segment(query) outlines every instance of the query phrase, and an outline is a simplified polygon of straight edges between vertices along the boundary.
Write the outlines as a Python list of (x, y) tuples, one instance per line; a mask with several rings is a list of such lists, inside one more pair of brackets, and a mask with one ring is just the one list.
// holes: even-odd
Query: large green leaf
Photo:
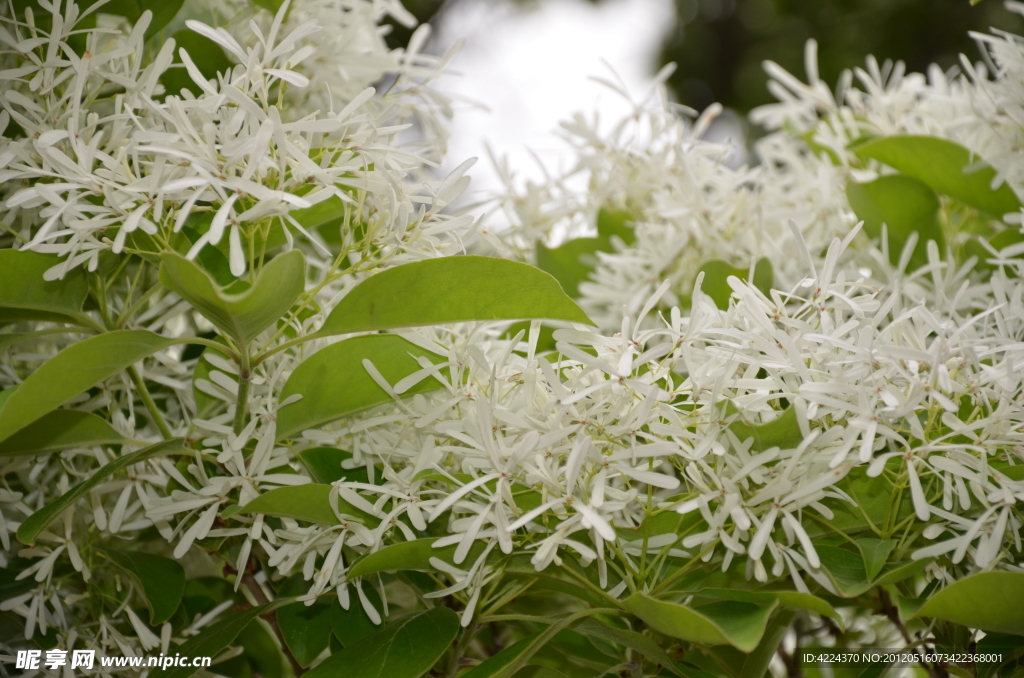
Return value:
[(184, 4), (184, 0), (137, 0), (139, 6), (140, 12), (148, 10), (152, 12), (152, 17), (151, 22), (145, 33), (145, 39), (154, 35), (166, 26), (175, 16)]
[[(329, 614), (329, 622), (334, 636), (346, 647), (377, 631), (379, 627), (372, 621), (358, 600), (350, 602), (348, 611), (343, 608), (335, 595), (332, 602)], [(378, 610), (382, 609), (381, 600), (376, 590), (371, 586), (364, 586), (363, 591), (370, 603)]]
[[(753, 438), (752, 451), (764, 451), (772, 447), (778, 447), (782, 449), (791, 449), (799, 446), (802, 440), (802, 435), (798, 423), (795, 408), (789, 407), (773, 420), (767, 423), (751, 425), (739, 418), (732, 422), (729, 427), (741, 442)], [(727, 410), (736, 410), (730, 403)]]
[(725, 601), (696, 608), (691, 608), (681, 604), (658, 600), (642, 593), (635, 593), (623, 602), (623, 607), (633, 613), (658, 632), (690, 642), (706, 645), (729, 644), (744, 652), (750, 652), (758, 645), (765, 630), (768, 619), (778, 602), (760, 605), (745, 602)]
[(57, 256), (0, 248), (0, 309), (16, 309), (21, 312), (11, 318), (33, 319), (33, 313), (41, 313), (40, 319), (50, 318), (50, 314), (57, 314), (53, 319), (70, 320), (81, 315), (82, 306), (88, 294), (88, 280), (80, 267), (67, 273), (62, 280), (44, 281), (43, 274), (61, 261)]
[(463, 678), (511, 678), (529, 662), (531, 658), (564, 629), (568, 627), (578, 620), (578, 616), (574, 615), (565, 617), (553, 623), (542, 631), (533, 634), (522, 639), (489, 658), (464, 675)]
[[(377, 384), (364, 367), (363, 360), (369, 360), (389, 383), (393, 384), (422, 368), (413, 356), (424, 356), (436, 363), (440, 358), (396, 335), (368, 335), (347, 339), (322, 349), (300, 364), (286, 382), (281, 396), (282, 400), (299, 393), (303, 399), (280, 408), (278, 415), (278, 438), (284, 438), (375, 406), (391, 402), (391, 397)], [(442, 385), (434, 377), (428, 377), (406, 393), (420, 392), (438, 388)]]
[(352, 469), (342, 469), (341, 462), (352, 458), (352, 453), (332, 447), (315, 447), (300, 452), (298, 456), (309, 471), (312, 476), (318, 483), (331, 484), (340, 480), (367, 483), (369, 480), (366, 468), (362, 466)]
[(858, 218), (863, 220), (865, 232), (872, 238), (881, 238), (883, 223), (888, 235), (888, 248), (890, 260), (894, 265), (899, 262), (903, 249), (912, 232), (918, 233), (918, 241), (910, 261), (910, 269), (917, 268), (927, 263), (927, 241), (935, 240), (941, 253), (944, 248), (944, 238), (938, 218), (940, 204), (936, 195), (929, 186), (914, 177), (898, 174), (885, 176), (870, 182), (861, 184), (851, 180), (847, 182), (847, 198)]
[(145, 330), (122, 330), (98, 335), (69, 346), (43, 364), (28, 377), (0, 408), (0, 441), (4, 440), (82, 392), (94, 386), (154, 352), (180, 342)]
[(470, 321), (535, 319), (546, 318), (593, 324), (586, 315), (564, 292), (552, 276), (532, 266), (504, 259), (476, 256), (451, 256), (404, 264), (371, 276), (350, 291), (330, 314), (318, 334), (322, 336), (395, 328)]
[(627, 245), (632, 245), (636, 238), (634, 228), (629, 225), (635, 218), (631, 211), (623, 210), (618, 210), (602, 207), (598, 213), (596, 223), (598, 235), (607, 237), (618, 236)]
[(74, 504), (78, 499), (101, 483), (112, 474), (128, 466), (156, 456), (178, 453), (185, 450), (183, 439), (174, 439), (158, 443), (118, 458), (99, 469), (93, 475), (74, 486), (61, 496), (29, 516), (18, 528), (17, 539), (25, 545), (33, 545), (39, 534), (63, 511)]
[(866, 575), (869, 580), (873, 580), (878, 576), (886, 562), (889, 555), (896, 546), (898, 542), (895, 540), (881, 540), (873, 538), (861, 538), (856, 540), (857, 545), (861, 553), (864, 564)]
[[(433, 557), (448, 562), (453, 562), (455, 552), (457, 548), (455, 544), (439, 548), (432, 547), (439, 538), (423, 538), (391, 545), (361, 557), (353, 563), (348, 575), (351, 578), (382, 572), (401, 571), (416, 571), (431, 572), (437, 569), (429, 562)], [(471, 563), (484, 550), (483, 542), (475, 542), (465, 559)]]
[[(181, 90), (186, 89), (196, 96), (203, 94), (201, 88), (194, 83), (184, 67), (178, 51), (184, 49), (198, 69), (207, 80), (216, 78), (217, 74), (231, 70), (233, 63), (218, 44), (206, 37), (188, 29), (177, 30), (172, 36), (176, 44), (174, 64), (159, 77), (169, 95), (180, 96)], [(207, 247), (204, 251), (214, 249)], [(199, 259), (204, 257), (200, 252)]]
[(150, 623), (156, 627), (171, 618), (181, 602), (185, 587), (185, 572), (183, 567), (175, 560), (139, 551), (127, 551), (99, 548), (100, 554), (109, 560), (133, 579), (145, 597), (150, 613)]
[(833, 619), (842, 627), (842, 618), (832, 606), (825, 600), (813, 594), (787, 590), (764, 590), (748, 591), (736, 589), (701, 589), (697, 595), (720, 600), (729, 600), (752, 603), (760, 605), (770, 605), (774, 599), (783, 607), (808, 610)]
[[(299, 601), (279, 608), (275, 613), (283, 640), (299, 664), (304, 667), (309, 666), (328, 646), (331, 633), (330, 615), (331, 611), (331, 598), (337, 603), (337, 597), (332, 595), (330, 599), (318, 599), (311, 606)], [(310, 586), (299, 573), (290, 577), (283, 583), (278, 591), (278, 596), (297, 597), (304, 594)]]
[(130, 442), (118, 433), (112, 426), (99, 416), (89, 413), (73, 410), (55, 410), (44, 415), (34, 422), (23, 428), (0, 443), (0, 456), (33, 455), (72, 448), (122, 444)]
[(930, 598), (917, 613), (916, 617), (934, 617), (983, 631), (1017, 635), (1024, 635), (1024, 572), (982, 572), (962, 579), (944, 588)]
[(871, 588), (871, 582), (867, 575), (863, 558), (858, 554), (838, 547), (826, 545), (815, 545), (815, 550), (819, 557), (821, 566), (833, 583), (838, 593), (845, 597), (856, 597)]
[(160, 271), (161, 282), (177, 293), (239, 346), (247, 346), (254, 338), (284, 315), (303, 291), (305, 284), (305, 259), (299, 250), (291, 250), (274, 258), (262, 268), (253, 285), (244, 291), (236, 293), (230, 288), (219, 288), (211, 277), (194, 263), (175, 253), (164, 253)]
[(597, 261), (596, 252), (609, 252), (613, 249), (610, 238), (606, 236), (574, 238), (557, 247), (549, 248), (538, 242), (536, 246), (536, 259), (537, 267), (554, 277), (566, 293), (574, 298), (579, 296), (579, 284), (586, 281), (595, 268)]
[[(179, 646), (171, 648), (175, 653), (184, 657), (217, 657), (234, 642), (241, 632), (259, 616), (278, 605), (270, 605), (253, 607), (232, 613), (226, 618), (204, 629), (197, 635), (189, 639)], [(198, 671), (200, 668), (187, 665), (174, 667), (159, 673), (164, 678), (188, 678)]]
[(1022, 206), (1012, 189), (1004, 183), (994, 191), (991, 186), (996, 172), (988, 165), (976, 170), (973, 166), (981, 164), (981, 159), (962, 146), (947, 140), (925, 136), (901, 135), (874, 139), (855, 148), (857, 155), (875, 159), (923, 182), (935, 191), (949, 196), (998, 218), (1006, 214), (1019, 211)]
[[(330, 504), (331, 485), (310, 483), (302, 485), (278, 487), (261, 495), (241, 508), (238, 512), (252, 514), (261, 513), (268, 516), (283, 517), (327, 525), (339, 525), (340, 523)], [(350, 515), (372, 525), (380, 524), (378, 519), (340, 498), (336, 499), (340, 512), (345, 515)]]
[(770, 622), (757, 647), (746, 656), (740, 671), (739, 678), (764, 678), (769, 674), (767, 670), (771, 660), (775, 655), (796, 613), (789, 611), (780, 611)]
[(598, 638), (630, 648), (679, 675), (684, 675), (677, 670), (675, 664), (660, 645), (650, 637), (637, 632), (608, 625), (593, 618), (588, 618), (575, 625), (572, 630), (584, 635)]
[[(704, 278), (700, 290), (712, 298), (718, 308), (727, 310), (732, 293), (732, 289), (728, 283), (728, 277), (734, 276), (742, 280), (747, 280), (749, 273), (749, 269), (736, 267), (720, 260), (712, 260), (703, 264), (698, 271), (698, 275), (704, 272)], [(768, 295), (774, 282), (774, 275), (771, 263), (766, 257), (757, 261), (755, 265), (753, 282), (756, 288)]]
[(388, 624), (378, 631), (335, 653), (306, 674), (307, 678), (333, 678), (337, 676), (348, 678), (418, 678), (428, 672), (448, 648), (458, 632), (459, 620), (455, 612), (445, 607), (436, 607), (425, 611), (415, 613)]

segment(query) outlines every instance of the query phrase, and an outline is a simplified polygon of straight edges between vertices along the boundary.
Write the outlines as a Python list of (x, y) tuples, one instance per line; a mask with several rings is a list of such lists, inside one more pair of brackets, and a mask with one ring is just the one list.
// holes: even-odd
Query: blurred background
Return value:
[[(920, 71), (935, 62), (945, 69), (956, 67), (961, 52), (976, 60), (980, 56), (968, 32), (995, 29), (1024, 34), (1024, 18), (1009, 11), (1000, 0), (985, 0), (974, 6), (967, 0), (403, 0), (406, 7), (435, 30), (430, 51), (441, 53), (461, 40), (463, 48), (451, 67), (458, 74), (441, 85), (460, 101), (452, 131), (451, 160), (479, 155), (481, 162), (474, 170), (474, 190), (489, 192), (501, 187), (497, 175), (486, 156), (485, 143), (524, 175), (542, 176), (536, 160), (550, 167), (565, 151), (553, 135), (558, 122), (578, 111), (597, 112), (607, 124), (630, 109), (625, 99), (588, 78), (596, 75), (618, 83), (636, 100), (649, 92), (653, 77), (661, 66), (672, 61), (679, 66), (668, 82), (674, 100), (700, 110), (718, 100), (735, 114), (723, 116), (715, 135), (741, 142), (758, 131), (747, 128), (742, 116), (755, 106), (771, 101), (761, 63), (770, 58), (803, 79), (803, 48), (808, 37), (818, 40), (821, 77), (833, 84), (843, 69), (863, 64), (865, 56), (904, 61), (909, 70)], [(405, 45), (411, 33), (395, 24), (387, 40), (394, 46)]]

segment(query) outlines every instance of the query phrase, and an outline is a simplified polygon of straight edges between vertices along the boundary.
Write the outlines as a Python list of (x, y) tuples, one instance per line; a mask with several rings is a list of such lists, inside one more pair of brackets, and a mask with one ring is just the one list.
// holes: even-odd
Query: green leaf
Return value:
[(253, 3), (276, 14), (283, 2), (283, 0), (252, 0)]
[[(351, 601), (348, 610), (344, 610), (336, 596), (332, 602), (329, 615), (331, 629), (337, 639), (346, 647), (375, 632), (379, 628), (367, 615), (363, 607), (358, 600)], [(370, 603), (378, 610), (382, 609), (381, 601), (375, 589), (371, 586), (365, 586), (363, 590)]]
[(887, 560), (889, 555), (897, 544), (897, 540), (881, 540), (873, 538), (863, 538), (855, 540), (861, 553), (867, 578), (872, 581), (877, 577)]
[(105, 420), (91, 413), (72, 410), (54, 410), (20, 430), (0, 443), (0, 456), (33, 455), (72, 448), (102, 445), (117, 445), (133, 442), (124, 438)]
[(827, 545), (815, 545), (815, 550), (819, 557), (822, 567), (835, 586), (838, 593), (845, 597), (856, 597), (871, 588), (871, 583), (867, 576), (864, 561), (859, 555), (844, 549)]
[(160, 80), (169, 95), (180, 96), (181, 90), (185, 89), (197, 96), (202, 93), (201, 87), (194, 83), (182, 64), (179, 53), (179, 49), (184, 49), (206, 79), (216, 79), (217, 74), (231, 70), (233, 63), (219, 45), (208, 38), (188, 29), (182, 29), (171, 35), (176, 43), (174, 65), (160, 76)]
[(729, 644), (744, 652), (751, 652), (758, 644), (765, 631), (768, 619), (778, 602), (762, 606), (746, 602), (726, 601), (695, 608), (691, 608), (681, 604), (658, 600), (641, 593), (635, 593), (623, 602), (623, 607), (633, 613), (658, 632), (690, 642), (706, 645)]
[(605, 236), (572, 239), (555, 248), (548, 248), (538, 241), (536, 248), (536, 257), (537, 267), (554, 277), (565, 292), (572, 297), (578, 297), (580, 293), (578, 288), (579, 284), (588, 280), (590, 274), (595, 270), (598, 259), (595, 253), (614, 251), (610, 238)]
[(950, 141), (933, 137), (908, 135), (878, 138), (856, 147), (855, 152), (861, 156), (875, 159), (923, 182), (935, 191), (949, 196), (998, 218), (1006, 214), (1019, 211), (1022, 206), (1012, 189), (1004, 183), (994, 191), (991, 186), (996, 174), (992, 167), (985, 166), (975, 171), (972, 166), (981, 164), (981, 159), (962, 146)]
[(331, 447), (315, 447), (300, 452), (298, 456), (313, 477), (318, 483), (329, 484), (342, 480), (350, 482), (369, 483), (366, 467), (359, 467), (352, 469), (342, 469), (341, 462), (352, 458), (352, 453)]
[[(432, 572), (436, 570), (430, 563), (430, 558), (436, 558), (452, 563), (457, 545), (453, 544), (442, 548), (433, 548), (433, 544), (440, 538), (423, 538), (387, 546), (375, 552), (366, 555), (353, 562), (347, 577), (352, 578), (383, 572), (416, 570), (414, 571)], [(483, 550), (482, 543), (472, 545), (465, 560), (472, 562)]]
[(910, 176), (897, 174), (884, 176), (870, 182), (861, 184), (851, 180), (847, 182), (847, 196), (850, 204), (859, 219), (863, 220), (865, 232), (872, 238), (881, 238), (882, 224), (887, 225), (889, 260), (895, 265), (899, 263), (903, 249), (911, 234), (916, 232), (919, 237), (910, 261), (910, 268), (915, 269), (927, 263), (927, 240), (935, 240), (941, 253), (944, 249), (944, 238), (938, 218), (940, 204), (936, 195), (926, 184)]
[(37, 537), (60, 513), (72, 505), (86, 493), (101, 483), (112, 474), (128, 466), (156, 456), (178, 453), (185, 450), (183, 439), (173, 439), (158, 443), (118, 458), (99, 469), (92, 476), (76, 485), (60, 497), (28, 517), (18, 528), (17, 537), (20, 542), (30, 546), (34, 544)]
[(537, 319), (543, 318), (593, 324), (583, 311), (563, 292), (555, 279), (537, 268), (521, 263), (503, 259), (475, 256), (451, 256), (409, 263), (386, 270), (363, 281), (348, 293), (328, 317), (317, 336), (327, 336), (356, 332), (468, 321)]
[(88, 294), (88, 283), (84, 271), (80, 268), (69, 271), (62, 280), (44, 281), (43, 276), (46, 271), (62, 261), (57, 256), (10, 249), (0, 249), (0, 288), (3, 292), (0, 298), (0, 308), (29, 312), (17, 316), (32, 320), (34, 311), (44, 314), (40, 319), (48, 318), (47, 314), (57, 314), (57, 319), (67, 321), (80, 316), (83, 304)]
[(823, 599), (812, 594), (786, 590), (765, 590), (747, 591), (736, 589), (701, 589), (696, 595), (715, 599), (754, 603), (760, 605), (770, 605), (774, 599), (783, 607), (808, 610), (833, 619), (843, 626), (842, 618), (830, 604)]
[[(242, 631), (260, 615), (277, 606), (271, 605), (254, 607), (233, 613), (228, 617), (206, 628), (198, 634), (174, 649), (175, 653), (185, 657), (217, 657), (232, 644)], [(198, 671), (200, 667), (186, 666), (178, 666), (160, 672), (161, 678), (188, 678)]]
[(934, 617), (983, 631), (1017, 635), (1024, 635), (1024, 580), (1024, 572), (982, 572), (962, 579), (944, 588), (932, 596), (917, 613), (916, 617)]
[[(326, 347), (299, 364), (287, 381), (281, 395), (283, 400), (297, 393), (303, 396), (299, 401), (282, 407), (278, 413), (278, 438), (282, 439), (369, 408), (391, 402), (391, 398), (366, 371), (363, 361), (368, 359), (391, 385), (422, 368), (413, 356), (426, 357), (436, 364), (440, 358), (396, 335), (368, 335), (348, 339)], [(442, 384), (433, 377), (429, 377), (405, 392), (409, 394), (440, 388)]]
[(177, 609), (183, 597), (185, 586), (185, 570), (176, 560), (138, 551), (123, 551), (103, 548), (99, 548), (100, 554), (109, 560), (133, 579), (144, 596), (150, 611), (150, 624), (157, 626), (170, 619)]
[[(310, 484), (278, 487), (261, 495), (241, 508), (239, 512), (251, 514), (261, 513), (268, 516), (283, 517), (327, 525), (339, 525), (340, 523), (330, 505), (331, 484)], [(340, 497), (336, 499), (340, 512), (345, 515), (350, 515), (374, 526), (380, 523), (378, 519), (350, 504)]]
[[(283, 640), (299, 664), (304, 667), (309, 666), (328, 646), (331, 633), (331, 599), (318, 600), (308, 606), (303, 602), (295, 602), (279, 608), (275, 613)], [(310, 586), (299, 573), (287, 578), (278, 591), (278, 596), (295, 597), (305, 594)], [(333, 601), (337, 602), (337, 596), (332, 596)]]
[[(789, 407), (773, 420), (767, 423), (752, 425), (738, 418), (730, 424), (729, 428), (741, 442), (749, 438), (753, 438), (752, 450), (760, 452), (773, 447), (778, 447), (782, 449), (790, 449), (798, 447), (803, 439), (797, 419), (795, 407)], [(735, 407), (730, 404), (727, 410), (735, 411)]]
[(739, 674), (739, 678), (763, 678), (768, 675), (767, 669), (771, 660), (775, 655), (795, 614), (790, 611), (783, 611), (776, 615), (768, 625), (765, 633), (755, 649), (746, 657)]
[(515, 673), (514, 678), (567, 678), (564, 674), (554, 669), (544, 666), (531, 666), (524, 667)]
[(151, 24), (146, 28), (145, 37), (147, 40), (161, 30), (173, 19), (184, 4), (184, 0), (138, 0), (140, 15), (142, 11), (148, 10), (152, 12)]
[(489, 658), (461, 677), (464, 678), (509, 678), (515, 674), (540, 650), (558, 633), (572, 624), (577, 618), (573, 616), (567, 616), (550, 625), (542, 631), (522, 639)]
[(304, 290), (305, 282), (305, 259), (299, 250), (291, 250), (274, 258), (263, 267), (252, 286), (240, 293), (232, 293), (230, 288), (219, 288), (211, 277), (192, 262), (175, 253), (164, 253), (160, 271), (161, 282), (177, 293), (240, 347), (248, 346), (254, 338), (284, 315)]
[(609, 237), (618, 236), (627, 246), (633, 244), (636, 238), (634, 228), (627, 225), (635, 219), (631, 211), (621, 210), (615, 210), (602, 207), (598, 213), (596, 225), (599, 236)]
[(678, 675), (684, 675), (677, 670), (673, 661), (661, 647), (651, 638), (640, 633), (607, 625), (593, 618), (587, 618), (574, 626), (573, 630), (584, 635), (599, 638), (630, 648), (667, 668)]
[[(705, 275), (701, 285), (701, 290), (711, 297), (720, 310), (727, 310), (732, 293), (732, 289), (728, 283), (728, 276), (734, 276), (743, 280), (747, 280), (749, 272), (747, 268), (735, 267), (721, 260), (713, 260), (704, 263), (698, 271), (698, 276), (702, 271)], [(770, 291), (774, 281), (773, 269), (770, 260), (763, 258), (756, 262), (754, 272), (754, 285), (762, 292), (767, 295)]]
[(447, 607), (436, 607), (428, 610), (412, 614), (389, 624), (336, 653), (304, 675), (308, 678), (333, 678), (338, 675), (347, 678), (418, 678), (428, 672), (449, 647), (459, 629), (458, 615)]
[(122, 330), (103, 334), (72, 344), (48, 360), (31, 374), (7, 400), (0, 409), (0, 441), (4, 440), (74, 397), (158, 350), (179, 343), (178, 339), (167, 338), (144, 330)]

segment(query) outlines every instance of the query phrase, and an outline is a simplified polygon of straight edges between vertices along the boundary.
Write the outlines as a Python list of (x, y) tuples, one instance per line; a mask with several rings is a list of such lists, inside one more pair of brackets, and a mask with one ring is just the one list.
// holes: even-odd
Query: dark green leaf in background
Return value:
[(100, 548), (99, 552), (133, 579), (144, 596), (150, 611), (150, 625), (157, 626), (168, 620), (177, 609), (182, 599), (185, 587), (185, 572), (183, 567), (175, 560), (139, 551), (126, 551)]
[(417, 612), (389, 624), (338, 652), (333, 654), (306, 674), (307, 678), (333, 678), (340, 676), (347, 678), (418, 678), (428, 672), (448, 648), (459, 630), (459, 618), (455, 612), (446, 607), (436, 607), (425, 611)]
[(0, 443), (0, 457), (5, 456), (41, 454), (73, 448), (130, 443), (105, 420), (94, 414), (73, 410), (54, 410), (20, 430)]

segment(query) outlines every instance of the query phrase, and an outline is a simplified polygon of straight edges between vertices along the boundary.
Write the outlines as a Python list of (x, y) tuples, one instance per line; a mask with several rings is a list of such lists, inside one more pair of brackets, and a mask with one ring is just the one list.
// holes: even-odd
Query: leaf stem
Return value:
[(249, 392), (252, 378), (252, 370), (248, 347), (244, 347), (241, 353), (241, 359), (233, 431), (236, 436), (240, 434), (245, 425)]
[(169, 440), (174, 437), (162, 414), (157, 407), (142, 378), (135, 365), (131, 365), (127, 369), (140, 398), (149, 412), (158, 428), (164, 440)]

